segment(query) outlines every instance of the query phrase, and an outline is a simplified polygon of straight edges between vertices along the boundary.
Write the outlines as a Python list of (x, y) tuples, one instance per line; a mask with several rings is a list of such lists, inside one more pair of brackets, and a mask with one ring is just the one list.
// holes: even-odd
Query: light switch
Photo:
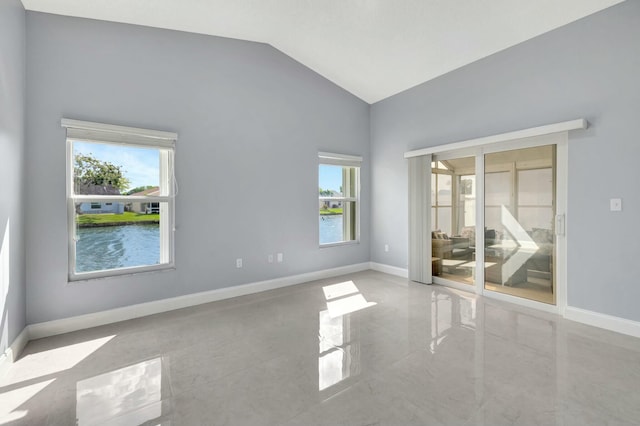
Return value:
[(614, 198), (610, 199), (610, 211), (622, 211), (622, 199), (620, 198)]

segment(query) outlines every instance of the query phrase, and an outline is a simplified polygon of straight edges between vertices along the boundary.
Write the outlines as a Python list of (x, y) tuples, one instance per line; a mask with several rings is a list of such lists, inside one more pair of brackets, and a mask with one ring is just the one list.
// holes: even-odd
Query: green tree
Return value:
[(332, 191), (328, 189), (324, 190), (321, 188), (319, 188), (319, 195), (322, 196), (330, 196), (332, 195)]
[(109, 162), (99, 160), (91, 155), (76, 154), (74, 158), (74, 182), (76, 188), (94, 186), (99, 186), (116, 189), (121, 193), (125, 192), (129, 188), (130, 182), (125, 176), (121, 166), (115, 165)]

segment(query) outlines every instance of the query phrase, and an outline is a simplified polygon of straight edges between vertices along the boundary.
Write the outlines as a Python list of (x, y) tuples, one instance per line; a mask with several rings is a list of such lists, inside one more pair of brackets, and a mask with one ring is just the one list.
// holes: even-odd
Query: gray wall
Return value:
[[(27, 217), (27, 321), (35, 323), (170, 297), (368, 261), (369, 257), (369, 106), (268, 45), (151, 28), (27, 12)], [(176, 202), (176, 270), (67, 284), (67, 234), (65, 192), (65, 133), (59, 124), (62, 117), (179, 132), (175, 162), (180, 191)], [(318, 249), (317, 151), (329, 151), (363, 156), (362, 181), (362, 241), (359, 245)], [(284, 264), (267, 264), (268, 253), (284, 252)], [(235, 269), (235, 258), (244, 258), (244, 269)]]
[[(25, 129), (25, 12), (19, 0), (2, 0), (0, 4), (0, 181), (2, 185), (0, 203), (0, 356), (24, 328), (26, 319), (25, 296), (24, 213), (23, 193)], [(8, 269), (2, 260), (8, 258)]]
[[(371, 256), (373, 261), (405, 268), (407, 264), (407, 165), (402, 153), (409, 150), (583, 117), (588, 119), (592, 127), (586, 131), (576, 132), (570, 136), (569, 159), (568, 238), (568, 305), (639, 321), (640, 288), (635, 267), (640, 255), (640, 236), (638, 226), (640, 203), (640, 141), (638, 125), (640, 110), (640, 2), (628, 1), (479, 61), (371, 106), (372, 206), (372, 229)], [(623, 197), (622, 213), (608, 212), (611, 197)], [(384, 253), (384, 243), (390, 244), (390, 252)]]

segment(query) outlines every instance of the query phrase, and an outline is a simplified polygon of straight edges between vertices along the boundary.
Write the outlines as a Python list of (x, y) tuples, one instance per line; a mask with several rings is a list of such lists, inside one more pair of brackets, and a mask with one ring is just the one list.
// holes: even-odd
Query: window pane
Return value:
[(327, 165), (321, 164), (319, 167), (319, 195), (329, 197), (340, 197), (344, 196), (343, 189), (343, 166)]
[(431, 209), (431, 231), (435, 231), (438, 229), (437, 222), (436, 209), (437, 208), (433, 207)]
[[(485, 289), (551, 304), (555, 302), (553, 271), (554, 238), (553, 233), (553, 175), (553, 145), (487, 154), (484, 159), (487, 170), (499, 172), (485, 174), (485, 191), (487, 203), (485, 210)], [(514, 200), (518, 204), (514, 206), (510, 200)]]
[(356, 227), (357, 209), (356, 202), (340, 202), (340, 207), (327, 210), (320, 210), (319, 221), (319, 237), (320, 244), (327, 244), (348, 241), (352, 241), (357, 239)]
[(431, 205), (434, 206), (436, 205), (436, 191), (438, 174), (432, 172), (431, 177)]
[(452, 211), (451, 207), (441, 207), (437, 209), (437, 224), (438, 230), (447, 234), (447, 236), (452, 236), (451, 229), (451, 222), (452, 216), (451, 218)]
[(343, 241), (343, 214), (322, 214), (322, 211), (319, 217), (320, 223), (319, 222), (320, 230), (319, 236), (320, 238), (320, 244), (324, 244), (335, 243)]
[(531, 231), (537, 228), (551, 231), (553, 228), (553, 220), (554, 216), (552, 207), (520, 207), (518, 210), (518, 221), (522, 227), (527, 231)]
[(76, 254), (75, 273), (99, 271), (111, 269), (155, 265), (160, 264), (161, 241), (160, 232), (160, 210), (167, 210), (167, 203), (149, 203), (145, 206), (140, 203), (129, 203), (115, 202), (110, 206), (103, 204), (98, 213), (90, 207), (93, 203), (76, 203)]
[(475, 194), (475, 175), (465, 175), (459, 177), (459, 186), (457, 206), (456, 212), (457, 216), (457, 228), (453, 234), (458, 235), (462, 229), (466, 227), (475, 226), (476, 205)]
[[(497, 173), (487, 173), (485, 176), (485, 204), (488, 206), (498, 206), (503, 205), (509, 208), (511, 196), (511, 172), (499, 172)], [(489, 165), (489, 159), (486, 164)]]
[(500, 230), (502, 229), (501, 220), (501, 207), (497, 207), (485, 206), (485, 229)]
[(439, 174), (437, 181), (437, 202), (440, 206), (444, 205), (449, 206), (451, 205), (452, 197), (452, 176), (450, 175)]
[(553, 175), (551, 167), (546, 169), (524, 170), (518, 171), (518, 205), (541, 206), (551, 206), (553, 198)]
[(357, 240), (357, 220), (358, 216), (357, 207), (357, 202), (344, 200), (344, 198), (358, 198), (358, 167), (342, 166), (319, 164), (319, 244), (328, 244)]
[(82, 195), (159, 195), (160, 179), (161, 150), (156, 148), (148, 148), (91, 142), (73, 141), (74, 166), (73, 173), (75, 194)]

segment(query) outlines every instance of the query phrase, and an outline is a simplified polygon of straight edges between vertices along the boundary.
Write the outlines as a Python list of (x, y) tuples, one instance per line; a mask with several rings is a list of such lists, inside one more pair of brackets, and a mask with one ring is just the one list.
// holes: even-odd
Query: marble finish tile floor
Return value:
[(0, 382), (0, 425), (16, 425), (368, 425), (640, 425), (640, 340), (564, 320), (560, 317), (437, 286), (425, 286), (379, 272), (367, 271), (32, 341)]

